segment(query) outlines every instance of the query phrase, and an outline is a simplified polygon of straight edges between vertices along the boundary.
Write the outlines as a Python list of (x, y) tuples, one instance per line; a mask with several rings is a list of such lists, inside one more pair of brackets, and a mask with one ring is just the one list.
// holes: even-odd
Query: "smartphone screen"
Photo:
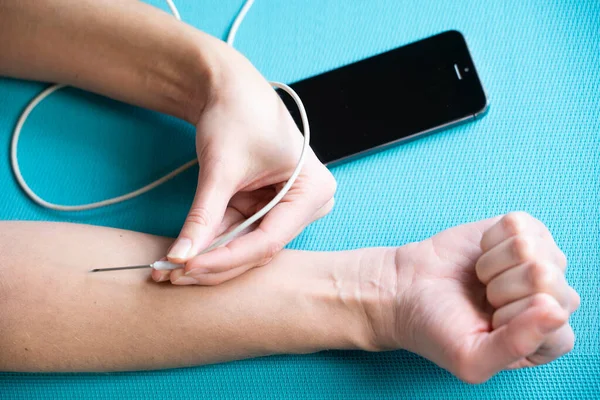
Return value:
[[(477, 74), (463, 35), (457, 31), (448, 31), (331, 71), (296, 82), (290, 85), (301, 98), (306, 109), (311, 131), (311, 146), (322, 163), (331, 164), (379, 149), (429, 132), (473, 119), (487, 110), (486, 96)], [(301, 122), (296, 105), (288, 95), (280, 91), (280, 95), (301, 130)]]

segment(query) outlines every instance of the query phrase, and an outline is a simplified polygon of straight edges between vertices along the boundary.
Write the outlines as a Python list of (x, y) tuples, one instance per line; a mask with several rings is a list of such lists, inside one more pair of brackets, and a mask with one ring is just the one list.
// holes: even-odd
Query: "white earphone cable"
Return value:
[[(104, 207), (125, 201), (141, 195), (164, 183), (198, 163), (197, 159), (192, 160), (153, 182), (139, 189), (117, 197), (92, 203), (80, 205), (61, 205), (48, 202), (39, 197), (27, 184), (19, 168), (17, 152), (18, 148), (18, 142), (22, 128), (30, 114), (39, 103), (54, 92), (66, 87), (63, 83), (51, 86), (43, 91), (30, 102), (21, 115), (14, 129), (11, 143), (10, 156), (11, 166), (16, 180), (19, 185), (32, 201), (45, 208), (61, 211), (84, 211)], [(272, 86), (282, 89), (289, 94), (298, 106), (303, 126), (304, 142), (301, 154), (296, 167), (291, 176), (282, 189), (268, 204), (229, 233), (223, 236), (202, 252), (207, 252), (228, 242), (266, 214), (284, 197), (291, 187), (301, 171), (309, 145), (310, 135), (308, 120), (304, 106), (298, 95), (288, 86), (282, 83), (270, 82)], [(247, 0), (238, 14), (228, 34), (227, 43), (232, 46), (237, 32), (242, 22), (255, 0)], [(172, 0), (165, 0), (175, 18), (181, 20), (180, 14)]]

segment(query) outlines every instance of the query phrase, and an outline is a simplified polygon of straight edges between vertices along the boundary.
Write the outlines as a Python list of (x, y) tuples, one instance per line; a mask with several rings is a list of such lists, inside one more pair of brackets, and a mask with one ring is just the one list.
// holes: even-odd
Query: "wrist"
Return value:
[(298, 323), (298, 332), (310, 341), (303, 340), (308, 347), (302, 351), (308, 352), (332, 349), (378, 351), (402, 348), (405, 341), (402, 323), (403, 319), (399, 314), (404, 302), (405, 293), (412, 279), (412, 269), (408, 263), (407, 254), (404, 248), (369, 248), (349, 251), (324, 253), (300, 252), (282, 252), (277, 263), (284, 265), (301, 265), (300, 270), (282, 272), (285, 277), (285, 284), (272, 272), (266, 272), (286, 294), (295, 300), (291, 301), (298, 306), (291, 307)]
[(189, 38), (186, 48), (188, 62), (187, 73), (183, 71), (178, 75), (182, 77), (180, 102), (179, 107), (183, 114), (182, 118), (193, 125), (197, 125), (207, 105), (211, 103), (220, 90), (229, 73), (228, 54), (233, 51), (226, 43), (201, 31), (193, 30)]
[(277, 317), (278, 329), (285, 330), (273, 336), (267, 353), (311, 353), (329, 349), (348, 350), (372, 350), (372, 336), (359, 300), (354, 297), (360, 263), (358, 251), (328, 252), (285, 251), (280, 253), (267, 265), (248, 274), (262, 274), (260, 279), (265, 286), (264, 296), (269, 299), (276, 299), (279, 304)]
[(361, 249), (358, 258), (357, 271), (348, 277), (346, 285), (358, 295), (358, 305), (362, 311), (363, 322), (368, 328), (368, 336), (364, 342), (366, 346), (361, 349), (368, 351), (381, 351), (401, 349), (406, 349), (410, 341), (410, 323), (412, 318), (410, 312), (410, 295), (409, 291), (414, 281), (415, 275), (411, 255), (412, 243), (401, 247), (386, 247)]

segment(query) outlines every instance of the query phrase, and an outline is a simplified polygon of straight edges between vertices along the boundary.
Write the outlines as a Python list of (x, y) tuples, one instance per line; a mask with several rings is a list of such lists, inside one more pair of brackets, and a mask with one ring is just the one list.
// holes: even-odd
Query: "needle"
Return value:
[(135, 269), (152, 268), (152, 266), (150, 265), (141, 265), (137, 266), (128, 266), (124, 267), (106, 268), (99, 268), (93, 269), (89, 272), (98, 272), (107, 271), (126, 270)]
[(137, 269), (152, 268), (158, 270), (173, 270), (179, 268), (183, 268), (186, 266), (183, 264), (179, 264), (173, 263), (166, 261), (157, 261), (153, 263), (147, 265), (127, 266), (123, 267), (103, 268), (99, 268), (93, 269), (89, 272), (98, 272), (109, 271), (124, 270)]

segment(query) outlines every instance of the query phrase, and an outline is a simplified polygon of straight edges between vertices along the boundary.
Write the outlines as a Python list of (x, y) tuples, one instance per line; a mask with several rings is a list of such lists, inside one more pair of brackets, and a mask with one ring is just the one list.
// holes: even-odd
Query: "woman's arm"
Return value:
[(170, 239), (122, 230), (74, 224), (26, 222), (0, 222), (0, 370), (21, 371), (105, 371), (154, 369), (211, 363), (278, 353), (306, 353), (332, 348), (350, 349), (369, 348), (369, 333), (362, 309), (352, 295), (344, 296), (344, 290), (350, 293), (359, 261), (373, 265), (384, 260), (385, 250), (372, 250), (334, 253), (282, 252), (268, 265), (251, 271), (233, 280), (214, 287), (161, 285), (149, 280), (150, 270), (89, 273), (92, 268), (130, 265), (151, 262), (161, 257), (171, 243)]
[(221, 41), (176, 20), (172, 15), (136, 0), (111, 0), (107, 1), (89, 0), (0, 0), (0, 75), (65, 84), (81, 88), (119, 100), (169, 114), (196, 123), (209, 95), (218, 70), (219, 49), (228, 46)]
[(543, 224), (524, 213), (511, 213), (506, 216), (451, 228), (421, 242), (395, 248), (376, 248), (327, 253), (282, 251), (270, 263), (217, 286), (180, 286), (151, 282), (148, 270), (89, 273), (89, 269), (151, 262), (160, 257), (171, 243), (169, 239), (115, 229), (69, 224), (25, 222), (0, 222), (0, 370), (23, 371), (104, 371), (153, 369), (194, 365), (281, 353), (307, 353), (326, 349), (407, 350), (420, 354), (469, 382), (482, 382), (501, 370), (548, 363), (572, 349), (575, 337), (567, 319), (579, 306), (579, 297), (564, 278), (566, 259)]
[[(184, 119), (197, 127), (196, 148), (200, 170), (196, 195), (180, 233), (178, 242), (166, 255), (174, 262), (187, 263), (211, 244), (229, 206), (249, 217), (248, 212), (274, 196), (273, 188), (280, 187), (291, 177), (302, 151), (302, 136), (278, 95), (255, 67), (241, 54), (224, 42), (189, 26), (165, 12), (136, 0), (0, 0), (0, 75), (67, 84)], [(262, 264), (273, 252), (281, 249), (309, 224), (331, 211), (336, 186), (334, 177), (309, 148), (302, 170), (287, 196), (262, 220), (259, 233), (240, 236), (229, 244), (229, 252), (210, 253), (210, 260), (196, 260), (196, 265), (209, 261), (231, 271), (230, 279), (249, 268)]]

